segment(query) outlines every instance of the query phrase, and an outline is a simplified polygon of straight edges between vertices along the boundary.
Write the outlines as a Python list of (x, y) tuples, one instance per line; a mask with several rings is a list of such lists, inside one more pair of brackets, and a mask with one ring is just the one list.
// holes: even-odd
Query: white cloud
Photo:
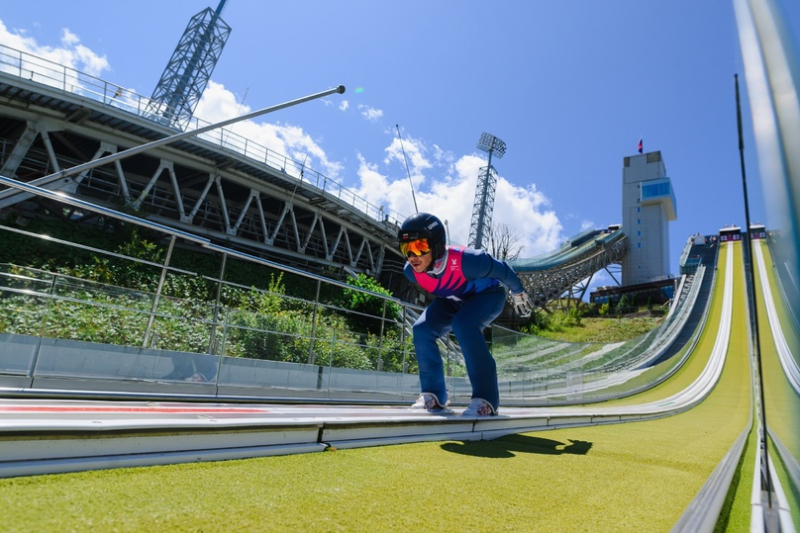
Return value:
[[(429, 150), (417, 139), (405, 138), (403, 143), (408, 157), (414, 186), (414, 194), (407, 176), (392, 178), (380, 172), (378, 165), (368, 162), (360, 153), (358, 174), (360, 185), (356, 193), (375, 205), (383, 205), (401, 218), (414, 213), (414, 198), (420, 211), (433, 213), (447, 223), (451, 243), (467, 245), (478, 176), (481, 167), (485, 167), (487, 161), (478, 155), (465, 155), (452, 162), (453, 157), (436, 147)], [(534, 185), (524, 188), (515, 186), (499, 175), (497, 184), (493, 216), (493, 225), (504, 224), (518, 232), (523, 246), (522, 257), (534, 257), (552, 250), (563, 240), (561, 223), (555, 213), (549, 207), (550, 202)], [(394, 138), (392, 142), (385, 150), (389, 156), (382, 163), (389, 164), (403, 158), (398, 138)], [(424, 156), (428, 151), (434, 151), (434, 163)]]
[(363, 104), (359, 104), (358, 108), (361, 112), (362, 116), (369, 120), (373, 121), (378, 119), (383, 116), (383, 111), (379, 109), (372, 108)]
[(73, 46), (77, 45), (80, 41), (79, 37), (68, 29), (64, 28), (62, 31), (62, 35), (61, 42), (66, 46)]
[[(419, 140), (412, 137), (405, 136), (402, 142), (398, 137), (393, 136), (391, 144), (384, 150), (387, 154), (383, 162), (387, 165), (398, 162), (406, 175), (410, 172), (415, 180), (420, 181), (424, 180), (423, 171), (432, 168), (433, 164), (429, 161), (425, 154), (427, 150), (423, 143)], [(408, 163), (408, 170), (406, 167), (406, 160)]]
[[(312, 168), (332, 178), (337, 178), (342, 172), (342, 166), (339, 162), (330, 161), (322, 148), (301, 127), (283, 124), (258, 123), (253, 120), (246, 120), (225, 128), (234, 134), (225, 138), (226, 143), (233, 149), (244, 151), (244, 138), (248, 142), (247, 154), (261, 159), (265, 158), (263, 147), (269, 150), (266, 156), (267, 162), (277, 168), (281, 168), (291, 175), (299, 175), (300, 168), (305, 162), (305, 169)], [(235, 95), (221, 84), (210, 80), (195, 112), (195, 116), (207, 122), (214, 123), (253, 112), (250, 107), (237, 102)], [(295, 161), (288, 160), (287, 156)]]
[(339, 106), (339, 109), (342, 111), (346, 111), (349, 107), (349, 101), (347, 100), (342, 100)]
[[(25, 30), (9, 30), (1, 20), (0, 23), (0, 44), (22, 51), (70, 68), (98, 77), (111, 67), (105, 55), (98, 55), (85, 46), (81, 44), (78, 36), (67, 29), (62, 29), (61, 46), (54, 47), (39, 45), (35, 39), (26, 35)], [(32, 71), (34, 80), (48, 85), (59, 86), (64, 83), (63, 70), (58, 78), (54, 74), (55, 68), (42, 65), (31, 67), (30, 62), (25, 66)], [(2, 67), (6, 68), (13, 68), (16, 72), (16, 67)]]

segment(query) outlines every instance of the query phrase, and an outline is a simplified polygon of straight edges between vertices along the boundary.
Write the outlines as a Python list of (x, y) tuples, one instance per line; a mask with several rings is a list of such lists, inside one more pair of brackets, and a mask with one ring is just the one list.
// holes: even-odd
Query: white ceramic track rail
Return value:
[(758, 270), (763, 294), (765, 301), (765, 306), (769, 322), (773, 340), (777, 351), (780, 363), (789, 382), (796, 393), (800, 395), (800, 368), (797, 363), (792, 354), (783, 332), (778, 315), (773, 295), (771, 290), (764, 259), (761, 245), (756, 240), (753, 244), (754, 253), (758, 266)]

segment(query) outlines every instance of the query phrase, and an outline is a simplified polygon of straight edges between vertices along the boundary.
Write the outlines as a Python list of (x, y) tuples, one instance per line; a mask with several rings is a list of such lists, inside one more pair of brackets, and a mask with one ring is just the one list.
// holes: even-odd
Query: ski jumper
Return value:
[(423, 273), (416, 273), (408, 262), (403, 270), (408, 279), (417, 283), (436, 298), (423, 312), (413, 327), (413, 339), (420, 372), (421, 391), (435, 394), (443, 405), (448, 401), (443, 362), (436, 340), (452, 331), (457, 338), (463, 354), (472, 390), (472, 398), (481, 398), (489, 402), (497, 411), (499, 400), (496, 365), (482, 332), (502, 312), (506, 298), (506, 291), (501, 283), (517, 295), (525, 290), (515, 272), (504, 262), (498, 261), (484, 251), (452, 246), (448, 246), (443, 257), (434, 262), (431, 269)]

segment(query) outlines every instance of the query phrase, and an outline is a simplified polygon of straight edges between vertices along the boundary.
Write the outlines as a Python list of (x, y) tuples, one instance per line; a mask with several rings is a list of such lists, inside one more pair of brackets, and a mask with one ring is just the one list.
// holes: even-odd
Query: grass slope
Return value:
[(610, 343), (623, 342), (647, 333), (659, 325), (665, 319), (662, 317), (633, 316), (635, 317), (617, 317), (613, 318), (591, 317), (582, 317), (578, 326), (559, 325), (553, 330), (540, 330), (535, 335), (564, 342), (587, 343)]

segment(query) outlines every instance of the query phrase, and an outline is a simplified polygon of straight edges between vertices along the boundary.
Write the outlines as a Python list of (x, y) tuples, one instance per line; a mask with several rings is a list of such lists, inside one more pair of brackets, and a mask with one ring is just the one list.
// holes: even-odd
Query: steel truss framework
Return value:
[(151, 98), (151, 104), (148, 110), (171, 126), (185, 128), (189, 122), (223, 50), (231, 31), (230, 27), (219, 17), (226, 0), (222, 0), (215, 12), (208, 8), (193, 16), (169, 61)]
[[(399, 271), (400, 258), (392, 245), (397, 229), (387, 221), (375, 220), (334, 196), (268, 165), (218, 148), (199, 138), (129, 157), (46, 185), (51, 190), (62, 190), (97, 203), (135, 210), (143, 217), (202, 235), (268, 257), (278, 257), (283, 262), (307, 267), (343, 269), (379, 276), (386, 266)], [(0, 91), (0, 174), (23, 181), (29, 181), (173, 133), (144, 119), (113, 109), (92, 106), (92, 102), (71, 102), (72, 95), (59, 93), (56, 97), (24, 91), (2, 82)], [(0, 209), (16, 205), (31, 195), (0, 190)], [(387, 243), (393, 260), (386, 263)]]
[(490, 165), (485, 167), (481, 167), (476, 189), (476, 194), (473, 207), (472, 220), (470, 228), (469, 241), (470, 246), (475, 248), (482, 249), (492, 230), (492, 223), (496, 184), (497, 180), (497, 174), (493, 166)]
[(605, 269), (611, 265), (620, 261), (627, 251), (627, 237), (623, 235), (620, 238), (608, 244), (598, 245), (599, 247), (589, 251), (569, 262), (546, 270), (531, 272), (522, 272), (518, 274), (535, 305), (544, 308), (548, 302), (559, 299), (564, 293), (571, 293), (574, 287), (581, 285), (582, 281), (592, 277), (596, 272)]

